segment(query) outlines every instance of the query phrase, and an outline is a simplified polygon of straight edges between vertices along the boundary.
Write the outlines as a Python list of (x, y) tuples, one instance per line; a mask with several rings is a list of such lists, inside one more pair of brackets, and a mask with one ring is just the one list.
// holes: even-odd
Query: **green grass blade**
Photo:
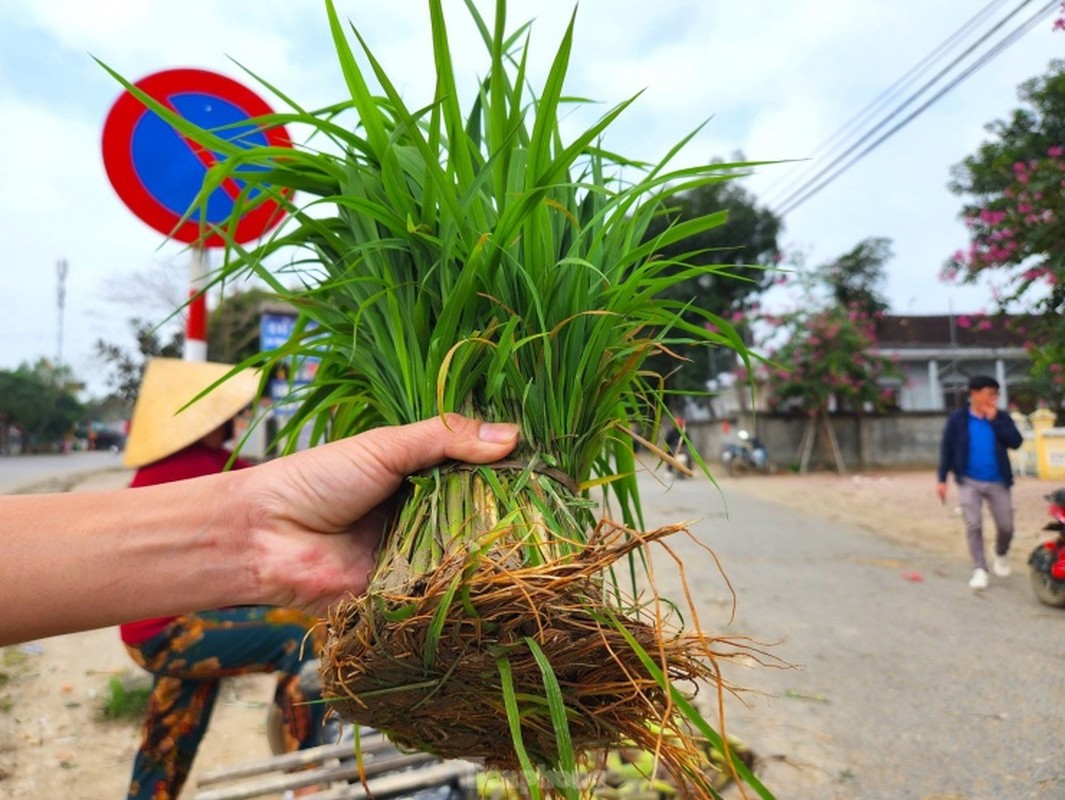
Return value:
[[(674, 703), (688, 721), (694, 725), (713, 747), (724, 753), (728, 752), (727, 746), (718, 732), (712, 728), (684, 695), (669, 680), (662, 671), (660, 666), (655, 660), (636, 640), (620, 621), (612, 619), (605, 622), (620, 632), (644, 666), (663, 690), (669, 692)], [(762, 784), (746, 765), (738, 761), (731, 762), (738, 776), (764, 800), (775, 800), (774, 796)]]
[(577, 784), (577, 769), (566, 711), (560, 686), (550, 662), (538, 643), (532, 637), (525, 637), (525, 641), (533, 655), (540, 670), (545, 690), (559, 754), (559, 761), (557, 765), (561, 773), (560, 778), (552, 778), (553, 785), (569, 800), (577, 800), (580, 793)]
[(525, 748), (521, 728), (521, 718), (513, 681), (510, 660), (505, 656), (500, 656), (496, 662), (501, 684), (501, 691), (514, 748), (519, 760), (526, 783), (532, 800), (542, 800), (542, 794), (540, 790), (538, 772), (534, 766)]

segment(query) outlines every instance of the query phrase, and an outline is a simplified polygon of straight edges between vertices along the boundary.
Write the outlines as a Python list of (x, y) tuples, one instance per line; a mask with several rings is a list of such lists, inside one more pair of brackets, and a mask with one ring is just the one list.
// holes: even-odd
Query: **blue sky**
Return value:
[[(91, 347), (96, 338), (127, 341), (130, 316), (160, 316), (149, 295), (162, 296), (159, 289), (130, 290), (136, 301), (112, 301), (130, 283), (165, 284), (180, 294), (189, 256), (127, 211), (106, 180), (99, 149), (103, 122), (121, 87), (92, 60), (94, 55), (133, 81), (160, 70), (186, 66), (214, 70), (253, 85), (234, 59), (311, 107), (344, 96), (321, 3), (310, 0), (189, 0), (180, 4), (119, 0), (7, 0), (0, 36), (0, 138), (5, 156), (5, 190), (0, 196), (0, 290), (6, 302), (0, 318), (0, 369), (59, 350), (56, 261), (69, 261), (62, 344), (64, 360), (98, 392), (104, 391)], [(643, 90), (641, 97), (608, 132), (606, 146), (630, 156), (655, 159), (696, 126), (710, 120), (683, 154), (693, 164), (741, 151), (752, 160), (816, 159), (812, 163), (763, 168), (745, 186), (771, 208), (805, 165), (825, 163), (817, 148), (848, 120), (985, 6), (968, 0), (658, 0), (584, 0), (577, 9), (576, 44), (567, 86), (569, 93), (602, 101), (566, 120), (575, 129), (609, 106)], [(936, 278), (941, 264), (966, 238), (957, 216), (962, 202), (946, 189), (950, 168), (985, 139), (984, 125), (1017, 107), (1016, 85), (1046, 71), (1052, 58), (1065, 56), (1065, 33), (1053, 33), (1048, 18), (824, 190), (785, 217), (784, 245), (803, 251), (811, 265), (830, 260), (871, 235), (894, 240), (886, 291), (895, 313), (975, 312), (992, 306), (988, 287), (946, 287)], [(427, 98), (433, 87), (426, 4), (412, 0), (336, 0), (340, 14), (356, 25), (409, 99)], [(576, 4), (558, 0), (509, 2), (511, 24), (532, 20), (532, 49), (537, 70), (543, 72)], [(460, 2), (448, 3), (458, 74), (472, 83), (487, 64)], [(1022, 0), (1010, 0), (987, 19), (998, 20)], [(769, 300), (786, 306), (792, 299), (783, 293)], [(483, 13), (490, 17), (494, 3), (482, 2)]]

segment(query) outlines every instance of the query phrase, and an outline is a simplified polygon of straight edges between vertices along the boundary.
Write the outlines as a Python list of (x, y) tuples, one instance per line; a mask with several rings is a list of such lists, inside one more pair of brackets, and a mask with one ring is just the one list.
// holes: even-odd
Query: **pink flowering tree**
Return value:
[(766, 396), (769, 406), (777, 410), (797, 408), (809, 413), (827, 410), (834, 405), (836, 409), (858, 412), (887, 410), (895, 404), (895, 394), (881, 383), (883, 379), (900, 375), (892, 360), (876, 355), (876, 318), (856, 306), (832, 306), (816, 311), (798, 311), (778, 317), (774, 320), (790, 333), (781, 347), (770, 354), (766, 370)]
[[(894, 406), (895, 395), (882, 381), (901, 376), (895, 362), (877, 354), (877, 323), (888, 306), (877, 288), (883, 277), (884, 264), (891, 257), (890, 240), (870, 237), (858, 244), (854, 249), (797, 280), (801, 294), (794, 311), (778, 315), (763, 315), (761, 328), (772, 331), (771, 341), (783, 342), (769, 351), (764, 373), (767, 404), (776, 410), (799, 409), (811, 414), (832, 408), (855, 412), (882, 411)], [(818, 300), (821, 289), (827, 289), (828, 298)]]
[(986, 127), (993, 137), (953, 170), (951, 188), (955, 193), (972, 196), (962, 213), (971, 238), (968, 247), (956, 251), (946, 264), (941, 275), (947, 281), (972, 282), (987, 277), (1001, 311), (1023, 312), (1024, 333), (1033, 364), (1032, 373), (1035, 388), (1058, 409), (1065, 395), (1065, 61), (1054, 61), (1048, 74), (1024, 83), (1019, 90), (1024, 106), (1014, 112), (1010, 119), (997, 121)]

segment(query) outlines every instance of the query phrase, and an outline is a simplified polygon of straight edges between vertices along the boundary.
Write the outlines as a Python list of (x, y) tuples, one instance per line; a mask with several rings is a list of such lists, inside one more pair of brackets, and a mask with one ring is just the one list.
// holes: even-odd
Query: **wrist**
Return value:
[(241, 470), (153, 487), (178, 493), (177, 497), (170, 499), (174, 506), (185, 509), (188, 531), (187, 537), (174, 543), (179, 550), (171, 555), (177, 564), (191, 562), (187, 570), (196, 583), (199, 607), (205, 608), (258, 603), (261, 595), (256, 559), (243, 497), (245, 493), (244, 473), (251, 470)]
[(236, 518), (229, 521), (231, 538), (227, 545), (235, 559), (243, 568), (239, 578), (252, 603), (279, 606), (296, 606), (300, 600), (298, 586), (304, 571), (314, 569), (315, 554), (295, 532), (300, 526), (294, 525), (288, 508), (275, 490), (276, 482), (269, 479), (271, 464), (267, 464), (233, 473)]
[(264, 544), (270, 516), (255, 479), (258, 466), (226, 473), (220, 491), (224, 498), (219, 507), (219, 518), (213, 528), (216, 533), (220, 556), (229, 566), (235, 592), (248, 604), (271, 604), (272, 592), (264, 577), (263, 555), (269, 550)]

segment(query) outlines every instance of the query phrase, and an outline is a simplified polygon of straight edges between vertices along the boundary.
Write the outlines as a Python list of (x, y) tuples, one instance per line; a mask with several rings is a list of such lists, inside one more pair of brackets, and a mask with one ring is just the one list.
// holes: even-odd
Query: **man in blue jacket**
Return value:
[(951, 414), (947, 420), (942, 440), (936, 492), (941, 502), (945, 502), (947, 473), (953, 471), (965, 524), (967, 541), (974, 569), (969, 585), (973, 590), (982, 590), (989, 584), (982, 528), (982, 505), (985, 499), (997, 529), (993, 566), (995, 574), (1001, 577), (1009, 576), (1010, 568), (1007, 556), (1013, 535), (1013, 514), (1010, 490), (1014, 479), (1006, 448), (1017, 449), (1022, 443), (1022, 436), (1009, 414), (998, 411), (999, 384), (993, 377), (976, 374), (969, 381), (969, 404)]

